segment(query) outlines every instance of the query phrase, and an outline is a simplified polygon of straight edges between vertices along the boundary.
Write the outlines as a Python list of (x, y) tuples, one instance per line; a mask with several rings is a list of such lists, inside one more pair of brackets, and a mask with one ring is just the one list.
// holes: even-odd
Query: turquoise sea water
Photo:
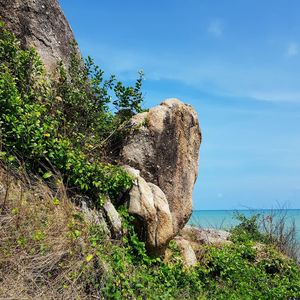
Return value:
[(250, 216), (254, 214), (259, 214), (263, 217), (275, 215), (274, 219), (276, 220), (276, 217), (286, 214), (286, 225), (289, 226), (294, 222), (295, 222), (297, 233), (297, 238), (300, 244), (300, 209), (287, 209), (285, 210), (197, 210), (193, 211), (192, 215), (189, 221), (189, 225), (194, 225), (205, 228), (229, 229), (231, 227), (238, 224), (238, 221), (234, 218), (235, 212), (239, 212), (247, 216)]

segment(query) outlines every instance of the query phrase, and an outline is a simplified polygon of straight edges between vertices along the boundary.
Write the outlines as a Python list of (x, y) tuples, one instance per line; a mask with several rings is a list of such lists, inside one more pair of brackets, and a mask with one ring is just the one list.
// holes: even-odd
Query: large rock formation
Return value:
[(165, 101), (159, 106), (152, 108), (148, 111), (134, 116), (131, 121), (132, 131), (125, 142), (120, 154), (120, 158), (122, 162), (140, 171), (141, 175), (146, 181), (155, 184), (165, 193), (172, 216), (173, 228), (173, 236), (175, 236), (188, 220), (192, 211), (192, 193), (194, 184), (197, 177), (199, 150), (201, 140), (201, 136), (197, 114), (191, 106), (187, 105), (176, 99), (170, 99)]
[[(201, 137), (197, 115), (191, 106), (185, 104), (176, 99), (169, 99), (160, 105), (133, 117), (131, 121), (132, 131), (124, 143), (120, 153), (120, 161), (124, 164), (137, 169), (140, 174), (135, 174), (135, 184), (130, 193), (128, 204), (129, 212), (136, 217), (136, 227), (145, 242), (150, 253), (157, 254), (162, 254), (169, 240), (175, 237), (188, 220), (192, 211), (192, 193), (198, 170), (198, 160)], [(0, 0), (0, 17), (21, 41), (21, 45), (25, 48), (31, 46), (35, 47), (49, 72), (53, 73), (57, 66), (57, 62), (61, 60), (67, 65), (74, 48), (70, 45), (74, 42), (73, 33), (59, 5), (57, 0)], [(111, 203), (107, 202), (103, 209), (103, 216), (106, 220), (107, 226), (114, 238), (118, 238), (122, 233), (121, 222), (115, 209)], [(75, 51), (80, 52), (76, 47)]]
[[(52, 73), (55, 69), (58, 61), (62, 60), (66, 64), (68, 64), (71, 52), (73, 51), (71, 45), (74, 41), (74, 37), (71, 29), (59, 5), (57, 0), (0, 0), (0, 18), (7, 24), (8, 28), (14, 32), (16, 36), (20, 39), (22, 47), (27, 47), (32, 46), (36, 48), (42, 59), (48, 71)], [(79, 54), (79, 50), (76, 47), (76, 50)]]

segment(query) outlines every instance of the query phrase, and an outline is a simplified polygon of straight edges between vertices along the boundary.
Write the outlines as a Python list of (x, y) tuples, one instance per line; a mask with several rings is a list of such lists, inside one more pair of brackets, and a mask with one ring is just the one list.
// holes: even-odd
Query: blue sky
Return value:
[(198, 113), (203, 136), (201, 148), (199, 174), (194, 193), (194, 209), (272, 208), (284, 205), (290, 208), (300, 208), (300, 25), (300, 2), (296, 0), (229, 0), (225, 1), (209, 0), (154, 0), (148, 1), (126, 0), (105, 1), (93, 0), (89, 1), (59, 0), (71, 25), (83, 54), (92, 56), (97, 64), (108, 73), (116, 74), (122, 81), (130, 83), (137, 77), (137, 72), (142, 69), (145, 73), (144, 90), (146, 107), (150, 107), (158, 104), (166, 98), (175, 97), (192, 105)]

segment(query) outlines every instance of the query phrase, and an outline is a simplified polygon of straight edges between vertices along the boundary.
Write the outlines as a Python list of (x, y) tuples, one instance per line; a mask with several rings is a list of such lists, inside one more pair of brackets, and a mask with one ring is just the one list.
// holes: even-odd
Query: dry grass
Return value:
[(297, 237), (297, 230), (296, 225), (294, 219), (290, 219), (288, 215), (288, 210), (284, 208), (276, 209), (269, 211), (268, 215), (261, 218), (260, 227), (270, 243), (276, 245), (279, 250), (283, 253), (299, 261), (300, 259), (300, 246)]
[(78, 210), (67, 197), (64, 186), (58, 182), (55, 195), (52, 190), (40, 181), (29, 180), (27, 174), (23, 172), (21, 178), (17, 179), (0, 166), (0, 299), (94, 299), (91, 293), (87, 296), (82, 278), (84, 269), (88, 268), (88, 263), (85, 258), (86, 253), (91, 250), (86, 242), (89, 228)]

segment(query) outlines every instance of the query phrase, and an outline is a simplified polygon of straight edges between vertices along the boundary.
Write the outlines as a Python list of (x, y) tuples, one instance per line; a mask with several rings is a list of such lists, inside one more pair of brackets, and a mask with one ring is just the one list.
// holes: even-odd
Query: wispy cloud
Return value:
[(250, 93), (250, 98), (256, 99), (257, 100), (261, 100), (275, 102), (283, 102), (281, 101), (290, 102), (296, 102), (300, 103), (300, 91), (291, 92), (277, 91), (276, 91), (272, 90), (274, 91), (270, 91), (260, 92), (262, 91), (257, 92), (253, 91), (255, 92)]
[(208, 27), (208, 32), (214, 36), (217, 37), (219, 37), (223, 35), (224, 27), (223, 22), (217, 19), (211, 21)]
[(289, 44), (287, 48), (287, 55), (290, 57), (296, 56), (298, 54), (299, 50), (299, 48), (297, 44), (295, 43), (289, 43)]
[[(300, 80), (293, 70), (293, 72), (281, 69), (277, 66), (266, 67), (252, 64), (244, 65), (237, 63), (224, 62), (216, 59), (191, 58), (178, 55), (171, 58), (168, 53), (163, 53), (159, 56), (149, 51), (126, 48), (122, 48), (110, 45), (102, 45), (95, 46), (88, 41), (82, 42), (83, 48), (93, 56), (103, 69), (110, 73), (116, 74), (121, 80), (128, 79), (135, 79), (138, 70), (143, 69), (148, 80), (174, 80), (202, 91), (208, 91), (210, 94), (225, 97), (237, 97), (243, 99), (247, 98), (255, 100), (277, 102), (287, 102), (300, 103)], [(179, 64), (178, 61), (184, 62)]]

